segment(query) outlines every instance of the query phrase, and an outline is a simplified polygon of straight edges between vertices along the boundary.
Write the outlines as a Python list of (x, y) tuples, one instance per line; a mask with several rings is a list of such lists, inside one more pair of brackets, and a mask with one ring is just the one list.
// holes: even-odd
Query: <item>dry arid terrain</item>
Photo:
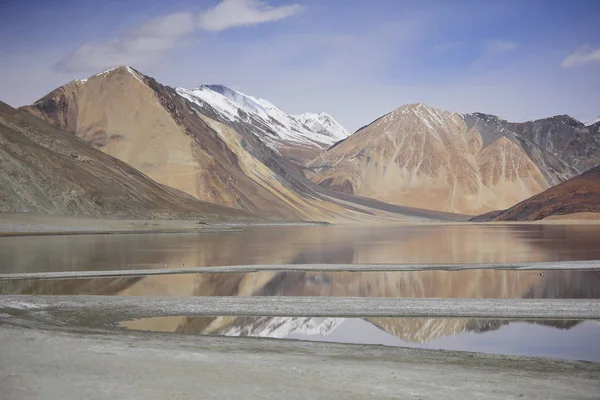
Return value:
[(600, 219), (600, 167), (596, 167), (567, 181), (553, 187), (506, 210), (493, 212), (474, 218), (475, 221), (536, 221), (545, 219), (556, 220), (573, 220), (592, 221)]
[(167, 185), (202, 200), (248, 211), (254, 213), (295, 220), (350, 222), (355, 221), (400, 221), (440, 219), (462, 219), (460, 215), (442, 214), (416, 209), (404, 208), (354, 196), (341, 195), (324, 189), (305, 178), (296, 164), (267, 145), (265, 137), (259, 137), (250, 124), (228, 121), (208, 104), (191, 102), (171, 88), (161, 84), (130, 67), (120, 67), (93, 76), (85, 80), (75, 80), (53, 91), (32, 105), (21, 109), (49, 122), (59, 128), (76, 135), (92, 146), (129, 164), (160, 184)]
[(64, 216), (82, 216), (120, 219), (197, 219), (205, 221), (240, 219), (257, 220), (251, 213), (201, 201), (174, 189), (158, 184), (139, 171), (117, 159), (93, 148), (80, 139), (22, 111), (17, 110), (0, 102), (0, 213), (40, 213)]
[(587, 127), (574, 119), (564, 116), (520, 124), (514, 124), (486, 114), (474, 114), (464, 115), (440, 110), (418, 103), (403, 106), (371, 123), (332, 147), (308, 164), (312, 180), (332, 189), (378, 199), (389, 203), (468, 214), (476, 214), (509, 207), (600, 163), (600, 141), (595, 133), (596, 126)]

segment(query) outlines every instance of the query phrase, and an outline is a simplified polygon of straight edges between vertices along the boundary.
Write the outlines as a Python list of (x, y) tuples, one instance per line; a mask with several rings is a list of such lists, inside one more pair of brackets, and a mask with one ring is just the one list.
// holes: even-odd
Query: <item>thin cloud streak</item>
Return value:
[(246, 26), (269, 22), (277, 21), (291, 16), (302, 10), (302, 6), (296, 4), (277, 7), (271, 7), (265, 2), (257, 0), (224, 0), (216, 6), (200, 14), (198, 20), (200, 28), (209, 31), (219, 32), (233, 27)]
[(562, 68), (568, 68), (575, 67), (594, 62), (600, 62), (600, 48), (593, 48), (588, 45), (584, 45), (579, 47), (576, 51), (567, 56), (561, 63)]
[(277, 21), (292, 16), (303, 8), (296, 4), (278, 7), (272, 7), (263, 1), (255, 0), (223, 0), (218, 5), (199, 14), (185, 12), (172, 14), (147, 21), (138, 26), (119, 35), (105, 43), (85, 43), (72, 54), (62, 60), (55, 65), (56, 71), (69, 73), (82, 72), (112, 67), (116, 65), (133, 64), (139, 67), (144, 67), (154, 62), (166, 52), (178, 46), (183, 38), (199, 30), (217, 32), (236, 27), (246, 26)]

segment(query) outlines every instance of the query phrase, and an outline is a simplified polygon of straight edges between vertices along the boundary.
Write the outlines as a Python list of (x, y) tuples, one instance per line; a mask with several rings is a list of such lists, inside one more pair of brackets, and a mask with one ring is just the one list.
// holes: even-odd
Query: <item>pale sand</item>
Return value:
[[(379, 346), (324, 343), (265, 339), (191, 336), (145, 332), (130, 332), (104, 326), (107, 314), (114, 320), (147, 314), (148, 310), (161, 311), (157, 306), (162, 300), (138, 298), (138, 306), (117, 301), (114, 308), (101, 296), (85, 299), (78, 297), (48, 299), (25, 296), (1, 296), (0, 301), (0, 378), (3, 399), (95, 399), (118, 398), (141, 399), (234, 399), (383, 399), (398, 398), (433, 399), (519, 399), (597, 399), (600, 392), (600, 364), (542, 358), (489, 355), (463, 352), (436, 351)], [(171, 299), (163, 304), (175, 312), (182, 312), (177, 300)], [(547, 308), (552, 315), (553, 303), (549, 301)], [(90, 313), (104, 309), (105, 313)]]

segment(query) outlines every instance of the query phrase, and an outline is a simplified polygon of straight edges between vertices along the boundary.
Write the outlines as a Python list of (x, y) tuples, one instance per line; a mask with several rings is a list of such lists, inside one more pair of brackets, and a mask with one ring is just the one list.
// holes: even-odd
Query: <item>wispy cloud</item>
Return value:
[(222, 0), (217, 6), (198, 14), (184, 12), (172, 14), (147, 21), (138, 26), (123, 33), (106, 42), (100, 43), (96, 42), (84, 44), (73, 53), (56, 64), (56, 70), (64, 72), (83, 72), (110, 67), (123, 64), (134, 64), (140, 67), (154, 61), (165, 52), (179, 45), (183, 38), (198, 30), (218, 32), (235, 27), (254, 25), (280, 20), (291, 16), (301, 10), (302, 6), (296, 4), (277, 7), (272, 7), (260, 0)]
[(177, 13), (150, 20), (104, 43), (87, 43), (83, 45), (72, 54), (58, 63), (56, 67), (59, 71), (70, 72), (87, 71), (91, 69), (100, 69), (122, 64), (144, 65), (153, 60), (163, 52), (175, 47), (181, 38), (195, 30), (194, 16), (190, 13)]
[(492, 40), (485, 43), (485, 51), (488, 53), (505, 53), (516, 49), (517, 45), (513, 42), (501, 40)]
[(593, 62), (600, 62), (600, 48), (594, 48), (588, 45), (583, 45), (569, 55), (560, 63), (563, 68), (569, 68), (578, 66), (586, 64)]
[(302, 6), (295, 4), (277, 7), (272, 7), (260, 0), (224, 0), (216, 6), (200, 14), (198, 20), (200, 28), (209, 31), (220, 31), (239, 26), (247, 26), (268, 22), (277, 21), (292, 16), (301, 10)]

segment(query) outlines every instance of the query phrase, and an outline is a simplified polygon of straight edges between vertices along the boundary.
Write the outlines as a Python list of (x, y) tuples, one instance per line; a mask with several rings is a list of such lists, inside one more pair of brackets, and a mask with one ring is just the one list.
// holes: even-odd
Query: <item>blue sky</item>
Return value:
[(53, 89), (73, 79), (83, 78), (116, 65), (128, 64), (170, 86), (196, 87), (201, 84), (221, 83), (254, 96), (265, 98), (287, 112), (327, 111), (351, 131), (404, 104), (420, 101), (442, 109), (460, 112), (488, 112), (516, 122), (567, 113), (583, 121), (600, 116), (600, 1), (531, 1), (426, 1), (259, 0), (99, 1), (20, 0), (0, 2), (0, 99), (15, 106), (31, 103)]

